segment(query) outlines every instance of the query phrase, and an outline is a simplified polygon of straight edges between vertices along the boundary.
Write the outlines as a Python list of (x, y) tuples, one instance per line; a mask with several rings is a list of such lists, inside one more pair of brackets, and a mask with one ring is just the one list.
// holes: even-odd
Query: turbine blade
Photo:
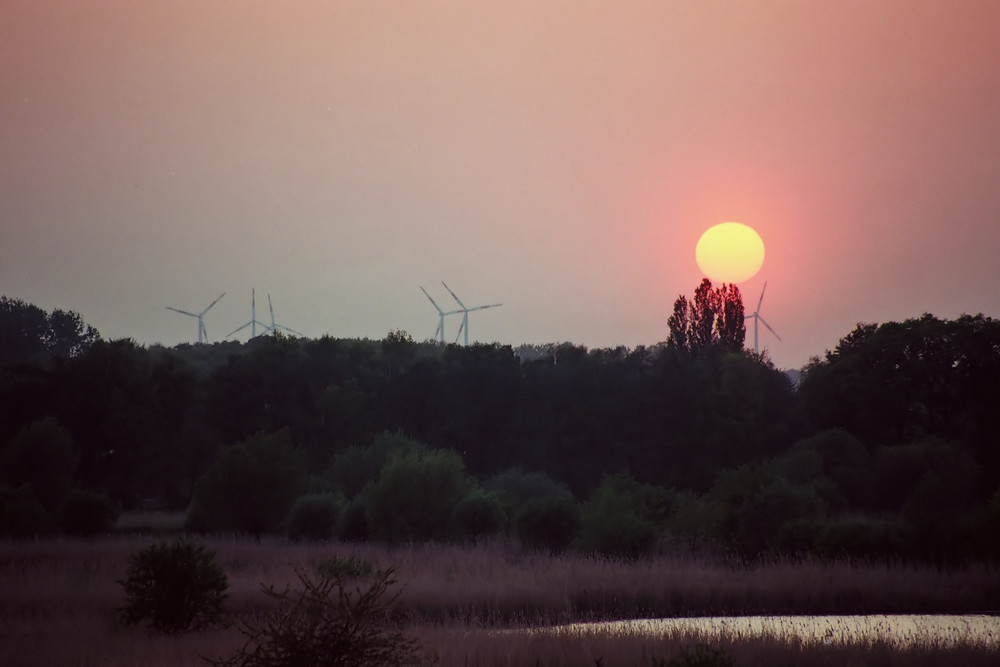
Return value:
[(440, 307), (438, 305), (425, 289), (421, 286), (420, 288), (430, 301), (435, 308), (440, 314), (444, 314)]
[(204, 315), (220, 300), (225, 296), (225, 292), (223, 292), (200, 313), (200, 315)]
[(275, 326), (275, 320), (272, 303), (271, 298), (268, 292), (268, 305), (270, 313), (271, 321), (271, 329), (273, 330)]
[(169, 310), (189, 316), (195, 317), (199, 317), (199, 315), (197, 314), (182, 310), (171, 307), (165, 307)]
[(227, 338), (233, 335), (246, 328), (252, 324), (252, 322), (248, 322), (234, 330), (225, 336), (225, 338)]
[(446, 284), (442, 280), (442, 283), (446, 289), (451, 295), (463, 310), (464, 311), (468, 310), (465, 305)]
[(462, 322), (459, 328), (455, 339), (455, 343), (457, 343), (463, 331), (466, 327), (467, 321), (467, 314), (463, 318)]
[(504, 304), (489, 304), (491, 305), (486, 305), (474, 307), (467, 309), (467, 312), (471, 312), (473, 311), (491, 308), (498, 307), (502, 306)]
[(759, 321), (780, 341), (782, 340), (778, 334), (774, 330), (763, 318), (758, 316)]
[(765, 280), (759, 300), (757, 308), (755, 312), (759, 313), (766, 288), (767, 283)]

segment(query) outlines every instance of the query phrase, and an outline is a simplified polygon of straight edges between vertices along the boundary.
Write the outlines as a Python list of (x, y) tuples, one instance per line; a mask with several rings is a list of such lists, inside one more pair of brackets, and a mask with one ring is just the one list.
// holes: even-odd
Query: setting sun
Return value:
[(696, 246), (696, 261), (702, 272), (713, 281), (728, 283), (736, 283), (745, 281), (753, 277), (760, 269), (764, 260), (764, 245), (760, 236), (752, 227), (736, 222), (723, 222), (712, 227), (703, 233)]

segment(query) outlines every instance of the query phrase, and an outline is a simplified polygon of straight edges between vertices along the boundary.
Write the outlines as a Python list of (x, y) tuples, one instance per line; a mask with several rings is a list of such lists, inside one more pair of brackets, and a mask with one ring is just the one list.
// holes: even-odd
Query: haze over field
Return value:
[[(677, 294), (691, 294), (701, 278), (693, 250), (703, 230), (726, 219), (752, 224), (767, 246), (762, 272), (741, 286), (750, 313), (765, 280), (769, 284), (762, 313), (784, 341), (761, 337), (778, 367), (797, 367), (831, 347), (859, 321), (902, 319), (928, 312), (947, 318), (966, 312), (1000, 316), (1000, 132), (1000, 4), (980, 1), (785, 2), (599, 2), (289, 2), (8, 0), (0, 12), (0, 293), (48, 308), (72, 308), (107, 336), (169, 345), (196, 340), (197, 323), (164, 307), (199, 311), (225, 290), (228, 294), (204, 319), (212, 341), (248, 321), (250, 288), (257, 288), (259, 320), (271, 293), (278, 321), (310, 336), (382, 337), (391, 329), (403, 328), (419, 340), (432, 337), (438, 317), (418, 287), (450, 306), (442, 279), (470, 306), (503, 301), (504, 307), (470, 315), (472, 340), (507, 343), (569, 341), (594, 347), (655, 343), (667, 337), (666, 321)], [(453, 317), (446, 332), (454, 339), (460, 321)]]

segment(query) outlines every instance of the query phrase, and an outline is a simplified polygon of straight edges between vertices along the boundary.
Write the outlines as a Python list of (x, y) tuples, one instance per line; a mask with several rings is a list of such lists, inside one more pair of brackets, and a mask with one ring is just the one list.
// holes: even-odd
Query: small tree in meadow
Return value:
[(352, 588), (338, 570), (322, 570), (314, 576), (301, 569), (295, 571), (302, 589), (262, 587), (266, 596), (280, 604), (280, 608), (258, 621), (248, 623), (241, 628), (248, 641), (233, 657), (210, 661), (217, 667), (397, 667), (421, 664), (418, 641), (406, 636), (389, 621), (389, 609), (398, 596), (394, 568), (376, 571), (367, 589)]
[(288, 429), (271, 434), (257, 434), (238, 444), (224, 448), (218, 453), (212, 466), (196, 484), (188, 519), (188, 528), (206, 531), (228, 531), (248, 533), (258, 537), (263, 533), (280, 529), (293, 503), (308, 485), (303, 454), (293, 446)]
[(368, 524), (372, 537), (392, 542), (415, 540), (441, 540), (451, 536), (454, 508), (474, 487), (473, 481), (466, 471), (464, 463), (458, 454), (450, 451), (438, 451), (405, 453), (391, 456), (383, 467), (377, 480), (366, 488), (364, 494)]
[(73, 491), (62, 507), (62, 528), (68, 534), (80, 537), (94, 537), (111, 531), (119, 515), (119, 510), (104, 492), (98, 493), (77, 489)]
[(495, 495), (476, 489), (470, 493), (456, 505), (454, 513), (456, 531), (459, 538), (473, 541), (500, 533), (504, 526), (506, 520), (503, 508), (499, 500)]
[(582, 508), (580, 545), (583, 550), (609, 556), (636, 558), (652, 551), (659, 536), (661, 524), (668, 514), (669, 495), (666, 490), (638, 483), (625, 473), (605, 477)]
[(334, 531), (340, 514), (340, 504), (336, 496), (329, 494), (315, 494), (301, 497), (296, 500), (289, 514), (288, 523), (288, 538), (293, 541), (307, 540), (312, 541), (322, 541), (331, 539), (334, 535)]
[(567, 496), (551, 496), (530, 501), (523, 506), (515, 517), (515, 531), (524, 546), (534, 549), (545, 550), (555, 553), (565, 551), (579, 535), (581, 521), (579, 508), (574, 500)]
[(175, 634), (220, 623), (222, 619), (222, 606), (227, 594), (228, 580), (222, 568), (216, 563), (214, 554), (201, 545), (183, 541), (170, 544), (158, 543), (141, 550), (130, 557), (125, 579), (119, 581), (126, 595), (126, 604), (118, 610), (121, 623), (128, 626), (144, 623), (157, 630), (170, 634)]

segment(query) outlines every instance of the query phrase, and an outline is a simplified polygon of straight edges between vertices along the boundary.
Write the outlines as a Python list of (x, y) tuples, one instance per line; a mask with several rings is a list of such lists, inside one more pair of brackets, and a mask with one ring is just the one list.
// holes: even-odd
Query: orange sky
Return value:
[(78, 311), (106, 336), (172, 344), (195, 339), (196, 323), (164, 307), (200, 310), (224, 290), (229, 293), (204, 320), (213, 341), (248, 320), (250, 288), (273, 297), (278, 321), (308, 335), (381, 337), (399, 327), (420, 339), (432, 337), (438, 318), (418, 286), (448, 304), (442, 279), (468, 304), (503, 302), (504, 307), (470, 315), (472, 339), (508, 343), (570, 341), (594, 347), (656, 343), (666, 337), (666, 321), (677, 294), (691, 294), (700, 280), (693, 249), (705, 228), (728, 219), (752, 225), (765, 240), (767, 255), (761, 274), (741, 286), (750, 311), (767, 279), (763, 314), (784, 340), (762, 339), (779, 367), (797, 367), (831, 347), (858, 322), (969, 312), (1000, 316), (1000, 67), (1000, 3), (755, 1), (337, 2), (62, 0), (6, 0), (0, 11), (0, 294)]

